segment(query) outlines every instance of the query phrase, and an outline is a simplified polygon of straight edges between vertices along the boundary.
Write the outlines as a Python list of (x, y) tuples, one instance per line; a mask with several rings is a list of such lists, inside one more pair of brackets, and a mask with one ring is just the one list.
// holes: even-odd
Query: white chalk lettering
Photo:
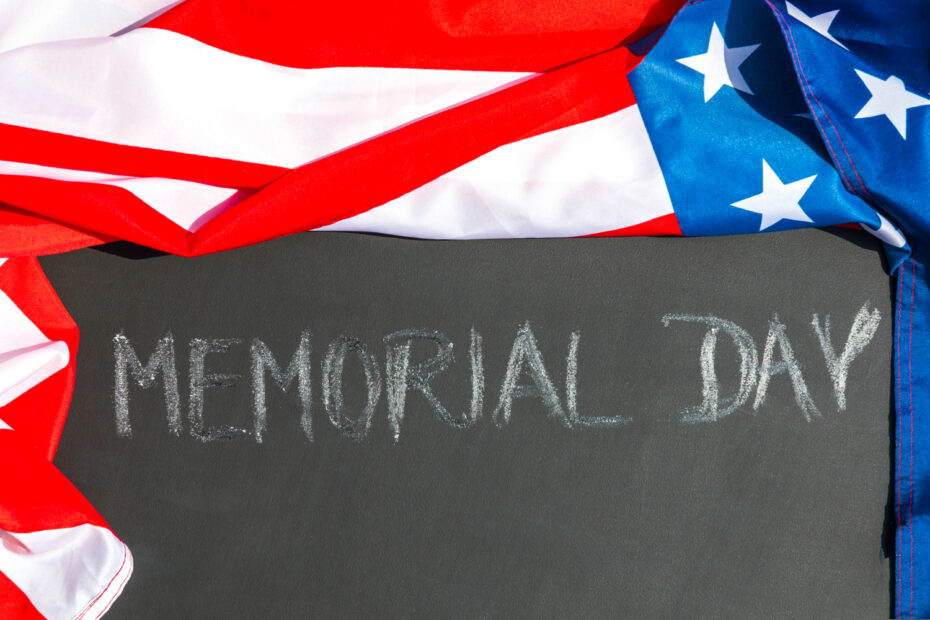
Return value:
[(301, 334), (297, 348), (283, 373), (272, 353), (265, 343), (257, 338), (253, 339), (250, 346), (252, 390), (253, 397), (252, 404), (254, 423), (254, 435), (256, 442), (261, 443), (267, 424), (265, 381), (266, 371), (270, 374), (274, 382), (285, 393), (296, 378), (300, 405), (300, 426), (308, 440), (313, 441), (311, 410), (312, 401), (310, 332), (305, 330)]
[(204, 427), (204, 392), (206, 388), (227, 388), (236, 386), (242, 375), (205, 373), (205, 356), (211, 353), (224, 353), (234, 345), (241, 343), (241, 339), (207, 339), (195, 338), (190, 341), (190, 354), (189, 367), (190, 381), (188, 417), (191, 435), (202, 441), (211, 441), (238, 438), (249, 434), (248, 430), (227, 425)]
[[(359, 339), (345, 334), (331, 341), (321, 359), (321, 396), (324, 412), (339, 435), (360, 443), (368, 437), (381, 396), (382, 371), (386, 382), (387, 424), (394, 442), (399, 442), (410, 402), (423, 406), (411, 392), (419, 393), (437, 420), (454, 428), (467, 429), (483, 423), (486, 387), (484, 346), (481, 334), (471, 327), (469, 344), (470, 400), (452, 407), (437, 395), (455, 378), (455, 345), (444, 333), (427, 327), (392, 331), (382, 338), (386, 363), (381, 367), (375, 354)], [(808, 422), (821, 416), (784, 325), (776, 313), (768, 322), (764, 349), (760, 349), (751, 335), (736, 323), (715, 316), (669, 313), (660, 318), (666, 329), (674, 322), (701, 324), (703, 335), (697, 352), (701, 382), (700, 402), (681, 409), (679, 420), (685, 424), (716, 422), (744, 407), (759, 411), (765, 403), (773, 377), (787, 375), (797, 407)], [(310, 443), (319, 431), (313, 425), (311, 331), (304, 328), (286, 366), (260, 337), (248, 340), (251, 422), (243, 427), (205, 424), (205, 390), (233, 387), (243, 375), (208, 373), (205, 360), (207, 355), (224, 353), (244, 341), (237, 338), (217, 339), (194, 338), (190, 341), (188, 423), (190, 435), (203, 442), (251, 436), (259, 443), (265, 442), (270, 418), (267, 382), (271, 381), (299, 405), (299, 428)], [(547, 417), (556, 419), (564, 428), (620, 428), (633, 423), (630, 415), (583, 415), (579, 394), (583, 385), (580, 331), (570, 331), (565, 359), (564, 400), (558, 392), (529, 321), (518, 324), (501, 382), (499, 396), (490, 416), (497, 428), (508, 426), (516, 398), (538, 399)], [(160, 381), (164, 392), (168, 430), (175, 436), (182, 436), (182, 417), (174, 339), (167, 331), (143, 364), (133, 344), (120, 332), (113, 337), (114, 371), (113, 395), (117, 436), (133, 437), (128, 401), (133, 384), (147, 390)], [(852, 363), (861, 356), (878, 331), (882, 313), (866, 301), (855, 314), (841, 350), (834, 339), (830, 315), (812, 313), (808, 338), (817, 338), (831, 382), (838, 412), (847, 410), (847, 387)], [(733, 350), (730, 345), (718, 345), (725, 334), (738, 354), (738, 387), (732, 388), (737, 377), (718, 377), (722, 362), (736, 358), (717, 358)], [(364, 373), (364, 382), (345, 379), (346, 358), (354, 357)], [(364, 405), (346, 405), (346, 391), (357, 388), (365, 395)], [(457, 372), (465, 375), (464, 363)]]
[[(702, 382), (702, 405), (686, 408), (682, 413), (682, 423), (712, 422), (729, 415), (748, 401), (757, 380), (758, 360), (758, 353), (751, 335), (735, 323), (713, 316), (702, 316), (679, 314), (667, 314), (661, 319), (666, 328), (673, 321), (690, 322), (706, 324), (709, 328), (703, 339), (700, 351), (700, 363)], [(720, 329), (730, 336), (736, 347), (740, 358), (740, 381), (738, 390), (736, 395), (721, 402), (719, 385), (715, 365), (715, 357), (717, 338)]]
[[(540, 398), (548, 411), (548, 415), (561, 421), (566, 427), (570, 427), (571, 423), (564, 410), (544, 364), (536, 339), (527, 320), (519, 329), (512, 347), (501, 389), (498, 403), (493, 414), (494, 421), (501, 427), (510, 421), (513, 400), (517, 398)], [(517, 385), (525, 369), (533, 381), (533, 385)]]
[(113, 340), (115, 367), (114, 396), (117, 434), (124, 437), (132, 437), (132, 431), (129, 415), (129, 371), (138, 386), (146, 390), (155, 384), (157, 372), (161, 371), (166, 409), (168, 428), (173, 435), (179, 436), (182, 428), (180, 408), (180, 400), (173, 338), (170, 332), (160, 339), (145, 365), (142, 365), (132, 345), (122, 332), (114, 336)]
[(620, 415), (612, 416), (583, 416), (578, 413), (578, 397), (577, 381), (578, 369), (578, 351), (580, 340), (580, 332), (571, 332), (569, 350), (566, 360), (566, 386), (565, 391), (566, 407), (571, 424), (576, 425), (599, 428), (610, 428), (623, 426), (631, 422), (631, 418)]
[[(483, 403), (483, 388), (484, 382), (480, 335), (472, 328), (471, 333), (470, 355), (472, 378), (472, 395), (470, 409), (460, 418), (453, 415), (438, 400), (429, 384), (434, 377), (449, 368), (454, 361), (453, 344), (447, 337), (438, 331), (422, 329), (410, 329), (394, 332), (384, 337), (386, 348), (386, 372), (388, 415), (395, 441), (399, 441), (401, 424), (404, 417), (407, 392), (411, 389), (421, 392), (439, 419), (456, 428), (469, 428), (479, 420)], [(414, 340), (424, 340), (436, 344), (437, 352), (433, 357), (422, 363), (410, 365), (410, 349)]]
[[(787, 336), (785, 327), (776, 314), (769, 323), (769, 329), (759, 371), (759, 377), (756, 395), (753, 405), (753, 410), (758, 410), (765, 400), (768, 386), (771, 377), (786, 372), (790, 378), (796, 401), (808, 423), (813, 418), (821, 415), (810, 395), (806, 384), (803, 378), (800, 365), (796, 359), (792, 348)], [(779, 347), (782, 360), (777, 362), (773, 360), (775, 344)]]
[[(323, 379), (322, 386), (324, 406), (331, 422), (342, 435), (356, 441), (361, 441), (367, 436), (375, 409), (381, 394), (381, 378), (379, 369), (375, 359), (365, 344), (353, 337), (342, 336), (331, 342), (323, 361)], [(367, 402), (362, 412), (355, 421), (347, 416), (345, 409), (343, 387), (343, 373), (345, 358), (350, 351), (360, 360), (365, 375), (367, 387)]]
[(880, 312), (876, 309), (869, 310), (868, 300), (860, 309), (855, 317), (842, 352), (838, 357), (832, 343), (831, 332), (830, 315), (825, 315), (822, 328), (817, 313), (813, 315), (812, 326), (819, 340), (833, 384), (834, 394), (838, 410), (843, 412), (846, 408), (846, 384), (850, 364), (864, 349), (874, 336), (881, 320)]

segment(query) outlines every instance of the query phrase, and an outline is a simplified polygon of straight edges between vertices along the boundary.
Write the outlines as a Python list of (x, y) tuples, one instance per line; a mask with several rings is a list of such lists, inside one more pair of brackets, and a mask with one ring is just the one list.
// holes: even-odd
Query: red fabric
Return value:
[[(0, 175), (0, 201), (28, 211), (37, 215), (74, 227), (93, 226), (95, 234), (129, 241), (161, 250), (178, 254), (188, 254), (188, 232), (150, 207), (124, 188), (99, 184), (10, 175)], [(1, 245), (7, 245), (4, 238)]]
[(361, 1), (353, 2), (294, 2), (290, 0), (187, 0), (146, 25), (171, 30), (234, 53), (292, 67), (365, 66), (513, 71), (544, 71), (636, 40), (670, 19), (685, 0), (629, 0), (625, 2), (594, 3), (583, 0), (562, 0), (558, 2), (527, 2), (520, 0), (413, 0), (402, 2)]
[(0, 174), (0, 201), (68, 226), (93, 225), (96, 235), (118, 238), (180, 255), (204, 254), (234, 248), (322, 226), (365, 211), (404, 194), (497, 147), (555, 129), (598, 118), (636, 103), (625, 76), (640, 59), (622, 47), (529, 79), (517, 85), (436, 114), (287, 173), (208, 222), (192, 235), (120, 187)]
[(0, 470), (4, 473), (0, 478), (0, 529), (20, 533), (77, 526), (86, 523), (106, 527), (105, 522), (89, 503), (55, 466), (34, 450), (21, 444), (16, 431), (0, 431)]
[(598, 118), (636, 103), (625, 75), (640, 59), (622, 47), (527, 80), (519, 84), (434, 115), (292, 171), (250, 197), (209, 221), (195, 234), (190, 253), (197, 255), (229, 249), (322, 226), (361, 213), (410, 191), (499, 146), (562, 127)]
[[(79, 335), (77, 327), (59, 300), (35, 258), (12, 258), (0, 265), (0, 287), (49, 340), (66, 342), (69, 350), (69, 364), (63, 369), (0, 409), (0, 417), (16, 431), (0, 431), (0, 438), (15, 434), (23, 448), (31, 450), (49, 461), (53, 458), (65, 420), (72, 393)], [(0, 494), (4, 504), (8, 501), (5, 495)], [(0, 468), (7, 477), (7, 470)]]
[(17, 588), (13, 582), (0, 572), (0, 618), (8, 619), (27, 620), (45, 620), (45, 617), (40, 614), (31, 603), (24, 593)]
[(288, 169), (269, 165), (243, 162), (213, 157), (116, 144), (51, 132), (0, 123), (0, 159), (60, 168), (85, 170), (124, 176), (159, 177), (186, 180), (232, 188), (259, 188), (284, 173)]
[[(151, 27), (168, 28), (229, 50), (280, 63), (308, 67), (347, 64), (535, 70), (570, 63), (510, 87), (422, 119), (292, 171), (220, 159), (137, 148), (0, 125), (0, 156), (4, 151), (14, 160), (63, 167), (78, 166), (118, 174), (180, 178), (245, 189), (231, 200), (232, 206), (191, 234), (121, 187), (0, 174), (0, 200), (37, 217), (32, 223), (3, 231), (2, 243), (14, 253), (59, 251), (116, 237), (180, 255), (196, 255), (225, 250), (323, 226), (390, 201), (499, 146), (562, 127), (598, 118), (636, 103), (625, 76), (640, 59), (622, 47), (603, 52), (670, 17), (680, 2), (644, 2), (583, 11), (573, 3), (566, 5), (518, 5), (508, 0), (486, 1), (478, 4), (417, 2), (384, 8), (377, 3), (323, 5), (274, 2), (220, 2), (216, 0), (187, 0), (151, 23)], [(29, 239), (31, 226), (47, 240)]]
[(51, 221), (13, 208), (0, 206), (0, 230), (2, 230), (2, 254), (7, 257), (44, 255), (64, 252), (114, 241), (114, 238)]
[(95, 235), (118, 238), (180, 255), (204, 254), (229, 249), (315, 228), (365, 211), (401, 195), (501, 145), (569, 125), (597, 118), (636, 103), (625, 75), (640, 59), (622, 47), (529, 79), (517, 85), (436, 114), (287, 173), (208, 222), (192, 235), (120, 187), (13, 175), (0, 175), (0, 201), (70, 227), (93, 226)]

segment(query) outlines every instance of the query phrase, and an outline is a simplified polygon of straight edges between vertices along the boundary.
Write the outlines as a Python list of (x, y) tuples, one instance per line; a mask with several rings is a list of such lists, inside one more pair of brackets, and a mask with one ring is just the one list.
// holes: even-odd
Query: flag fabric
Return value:
[(0, 391), (0, 587), (0, 616), (7, 618), (95, 618), (102, 614), (117, 596), (131, 573), (132, 559), (128, 549), (106, 525), (103, 519), (51, 463), (65, 417), (74, 377), (74, 360), (79, 332), (45, 278), (35, 257), (0, 259)]
[(373, 2), (319, 6), (275, 0), (71, 0), (11, 0), (0, 9), (0, 256), (8, 257), (0, 267), (0, 521), (0, 608), (6, 617), (98, 617), (121, 591), (133, 565), (127, 547), (50, 463), (64, 421), (73, 379), (77, 332), (33, 257), (123, 239), (187, 257), (220, 251), (308, 230), (363, 231), (424, 238), (487, 238), (613, 235), (717, 235), (854, 224), (881, 239), (897, 280), (894, 357), (896, 418), (894, 456), (896, 542), (893, 562), (895, 615), (902, 617), (930, 616), (930, 457), (923, 448), (929, 436), (930, 368), (922, 359), (930, 348), (930, 294), (925, 275), (930, 216), (920, 205), (929, 188), (930, 129), (929, 7), (923, 0), (903, 0), (890, 7), (846, 0), (634, 0), (628, 3), (564, 1), (526, 4), (512, 0), (422, 0), (389, 6)]

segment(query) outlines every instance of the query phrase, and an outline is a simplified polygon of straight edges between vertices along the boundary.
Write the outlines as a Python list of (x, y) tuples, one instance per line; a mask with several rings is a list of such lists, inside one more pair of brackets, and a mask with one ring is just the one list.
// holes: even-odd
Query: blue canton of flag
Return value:
[(899, 263), (904, 239), (893, 225), (860, 196), (849, 192), (825, 144), (803, 93), (785, 40), (776, 17), (763, 0), (702, 0), (685, 7), (629, 77), (660, 164), (684, 235), (710, 235), (782, 230), (860, 222), (891, 246)]
[(791, 51), (808, 105), (832, 158), (850, 191), (885, 209), (901, 225), (912, 244), (930, 240), (930, 212), (918, 207), (930, 192), (930, 140), (930, 4), (922, 0), (905, 0), (886, 5), (852, 2), (805, 1), (803, 6), (787, 2), (771, 4)]

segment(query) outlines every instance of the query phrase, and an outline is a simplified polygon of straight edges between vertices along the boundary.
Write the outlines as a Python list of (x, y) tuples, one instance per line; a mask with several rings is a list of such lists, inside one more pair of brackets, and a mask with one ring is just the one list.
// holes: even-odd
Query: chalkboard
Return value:
[(441, 242), (334, 233), (308, 233), (217, 255), (187, 260), (120, 244), (42, 259), (49, 277), (82, 331), (75, 393), (56, 462), (135, 553), (135, 574), (111, 612), (113, 618), (455, 617), (880, 617), (889, 613), (889, 561), (884, 551), (890, 471), (892, 289), (876, 242), (857, 230), (806, 231), (711, 239), (590, 239)]

